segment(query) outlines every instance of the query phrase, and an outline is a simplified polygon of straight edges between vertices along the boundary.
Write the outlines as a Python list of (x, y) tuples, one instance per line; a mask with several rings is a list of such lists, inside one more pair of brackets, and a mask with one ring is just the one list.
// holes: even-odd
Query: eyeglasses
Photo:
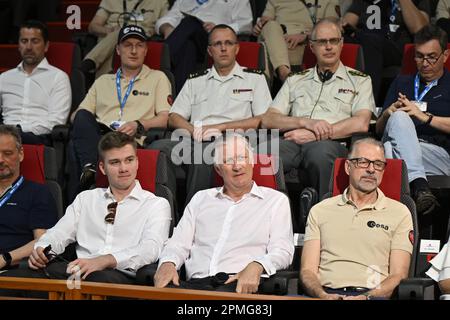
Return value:
[(222, 48), (222, 46), (226, 46), (224, 47), (229, 48), (237, 44), (239, 42), (227, 40), (223, 42), (221, 41), (214, 42), (209, 44), (209, 46), (211, 46), (215, 48), (216, 49)]
[(342, 39), (341, 37), (337, 37), (339, 38), (321, 39), (311, 39), (310, 41), (318, 45), (319, 46), (326, 46), (328, 43), (334, 46), (338, 45)]
[(118, 202), (113, 202), (107, 205), (108, 214), (105, 217), (105, 222), (109, 224), (114, 224), (115, 220), (116, 213), (118, 204)]
[(361, 158), (357, 158), (347, 159), (350, 161), (354, 163), (357, 168), (367, 168), (371, 165), (369, 164), (373, 164), (374, 169), (378, 171), (383, 171), (385, 168), (387, 164), (388, 163), (380, 160), (374, 160), (374, 161), (367, 159), (363, 157), (359, 157)]
[(434, 65), (439, 60), (443, 53), (442, 51), (437, 57), (428, 57), (421, 55), (423, 54), (415, 53), (415, 54), (414, 58), (416, 62), (420, 63), (424, 63), (424, 61), (428, 62), (430, 65)]
[(246, 164), (250, 161), (247, 160), (249, 159), (248, 156), (238, 155), (240, 156), (233, 157), (229, 157), (224, 159), (224, 164), (230, 165), (237, 164)]

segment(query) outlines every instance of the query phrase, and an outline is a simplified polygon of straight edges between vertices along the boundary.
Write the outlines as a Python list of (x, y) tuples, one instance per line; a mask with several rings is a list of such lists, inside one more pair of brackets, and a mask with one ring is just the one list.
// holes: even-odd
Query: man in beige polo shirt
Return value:
[(121, 59), (121, 68), (117, 70), (116, 74), (110, 74), (104, 75), (97, 79), (80, 105), (74, 116), (72, 135), (73, 150), (77, 168), (82, 172), (79, 191), (89, 188), (94, 181), (97, 158), (97, 145), (102, 134), (112, 130), (116, 130), (135, 137), (142, 146), (145, 131), (153, 127), (167, 127), (171, 98), (171, 84), (163, 72), (151, 69), (143, 64), (147, 51), (146, 35), (142, 27), (130, 25), (121, 29), (118, 37), (117, 52)]
[(119, 31), (121, 27), (130, 24), (138, 25), (143, 28), (145, 32), (149, 37), (155, 34), (155, 24), (158, 19), (167, 13), (169, 4), (167, 0), (129, 0), (125, 1), (109, 0), (102, 0), (94, 17), (89, 25), (88, 30), (98, 37), (98, 43), (86, 56), (82, 64), (82, 68), (84, 72), (95, 70), (97, 71), (96, 77), (98, 77), (112, 70), (112, 61)]
[(339, 17), (340, 14), (339, 1), (335, 0), (320, 0), (316, 1), (308, 0), (268, 0), (264, 11), (262, 15), (258, 20), (253, 29), (253, 34), (260, 37), (266, 45), (270, 62), (274, 70), (281, 81), (285, 81), (291, 70), (291, 65), (300, 66), (302, 63), (304, 50), (307, 43), (307, 38), (315, 24), (321, 19), (327, 17)]
[(410, 238), (413, 228), (411, 214), (407, 207), (397, 201), (387, 198), (378, 187), (382, 181), (385, 165), (384, 148), (382, 143), (371, 138), (366, 138), (357, 141), (353, 144), (345, 165), (345, 170), (349, 177), (350, 184), (343, 194), (325, 200), (314, 206), (309, 213), (305, 235), (305, 242), (302, 254), (300, 275), (303, 286), (308, 295), (324, 299), (384, 299), (389, 298), (402, 279), (407, 277), (413, 248)]

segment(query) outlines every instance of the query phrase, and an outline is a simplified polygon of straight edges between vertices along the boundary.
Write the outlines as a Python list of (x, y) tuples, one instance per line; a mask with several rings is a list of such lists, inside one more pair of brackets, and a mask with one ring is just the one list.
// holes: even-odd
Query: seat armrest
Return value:
[(288, 292), (289, 283), (291, 279), (298, 278), (300, 272), (289, 270), (280, 270), (274, 275), (264, 281), (261, 285), (259, 289), (260, 293), (265, 294), (282, 295), (286, 295)]
[(435, 281), (429, 278), (408, 278), (401, 281), (398, 287), (398, 300), (435, 300), (435, 290), (437, 285)]
[(53, 141), (62, 141), (64, 142), (69, 140), (69, 129), (70, 131), (69, 125), (57, 125), (52, 128), (51, 136)]
[(142, 267), (137, 271), (136, 276), (136, 284), (141, 285), (148, 285), (153, 286), (154, 284), (153, 278), (157, 270), (158, 264), (157, 262), (155, 263), (146, 265)]
[(165, 128), (150, 128), (146, 133), (146, 138), (144, 144), (144, 145), (148, 145), (152, 143), (154, 141), (161, 139), (170, 138), (171, 134), (171, 132), (169, 129)]

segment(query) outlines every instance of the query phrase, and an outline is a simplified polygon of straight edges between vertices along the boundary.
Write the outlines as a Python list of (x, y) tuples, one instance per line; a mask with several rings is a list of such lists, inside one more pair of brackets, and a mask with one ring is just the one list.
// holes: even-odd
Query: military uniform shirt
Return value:
[(229, 75), (222, 77), (219, 75), (214, 67), (192, 77), (188, 79), (176, 99), (169, 113), (177, 113), (193, 124), (198, 121), (202, 121), (202, 125), (212, 125), (227, 122), (247, 119), (265, 113), (271, 102), (271, 97), (265, 77), (262, 73), (251, 70), (245, 70), (237, 62)]
[(333, 288), (339, 288), (350, 286), (373, 288), (389, 276), (389, 258), (392, 250), (402, 250), (412, 254), (413, 226), (411, 214), (407, 207), (401, 203), (385, 196), (381, 190), (377, 189), (378, 197), (375, 203), (359, 209), (347, 198), (347, 188), (343, 194), (324, 200), (313, 207), (310, 212), (305, 231), (305, 241), (320, 240), (320, 254), (319, 277), (322, 286)]
[(272, 103), (271, 107), (278, 110), (285, 115), (315, 119), (325, 120), (332, 124), (348, 118), (354, 115), (358, 110), (369, 110), (373, 113), (375, 109), (375, 102), (373, 97), (371, 81), (370, 77), (362, 73), (351, 68), (347, 67), (340, 63), (340, 66), (332, 78), (324, 83), (322, 92), (320, 94), (322, 83), (320, 80), (315, 67), (306, 70), (297, 74), (289, 76)]
[[(135, 21), (132, 17), (128, 23), (131, 24), (136, 24), (143, 27), (148, 37), (155, 33), (154, 27), (157, 20), (168, 12), (168, 4), (167, 0), (144, 0), (137, 6), (136, 11), (143, 16)], [(127, 15), (121, 14), (124, 12), (123, 1), (115, 0), (102, 0), (96, 13), (97, 16), (107, 19), (105, 26), (112, 27), (120, 27), (122, 26)], [(141, 0), (125, 0), (127, 12), (131, 12), (134, 7)]]

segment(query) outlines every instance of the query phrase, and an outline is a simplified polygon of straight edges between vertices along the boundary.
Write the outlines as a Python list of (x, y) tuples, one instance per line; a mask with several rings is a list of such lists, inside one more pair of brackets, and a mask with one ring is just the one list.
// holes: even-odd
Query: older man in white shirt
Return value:
[[(171, 213), (168, 201), (142, 189), (136, 178), (138, 166), (136, 150), (137, 145), (133, 137), (121, 132), (115, 131), (105, 135), (99, 143), (100, 169), (108, 178), (109, 188), (99, 188), (82, 192), (68, 208), (66, 213), (54, 227), (50, 229), (36, 242), (28, 263), (30, 268), (35, 270), (21, 269), (9, 271), (2, 275), (21, 277), (65, 279), (72, 275), (88, 281), (128, 284), (134, 283), (133, 275), (140, 267), (157, 261), (169, 233)], [(60, 258), (67, 245), (76, 242), (77, 259), (70, 261), (50, 258), (53, 254)]]
[(438, 255), (433, 258), (430, 262), (431, 266), (429, 270), (425, 273), (432, 279), (439, 283), (439, 286), (443, 295), (440, 299), (450, 300), (450, 238), (449, 241), (441, 250)]
[[(171, 238), (166, 245), (160, 257), (158, 270), (155, 275), (155, 287), (164, 287), (172, 283), (176, 287), (196, 289), (226, 291), (235, 291), (239, 293), (257, 293), (261, 278), (274, 275), (277, 271), (288, 267), (292, 261), (294, 251), (293, 238), (289, 201), (285, 195), (275, 190), (259, 186), (252, 180), (253, 168), (253, 154), (245, 138), (235, 134), (229, 134), (215, 145), (215, 168), (224, 181), (224, 187), (199, 191), (187, 206), (182, 217)], [(177, 271), (185, 263), (187, 281), (180, 281)]]
[(53, 126), (66, 123), (71, 108), (71, 90), (69, 78), (65, 72), (49, 64), (45, 56), (49, 46), (47, 26), (38, 21), (28, 21), (20, 27), (19, 44), (19, 51), (23, 60), (17, 67), (0, 75), (0, 105), (3, 122), (9, 125), (20, 125), (23, 144), (51, 144), (49, 137)]
[(204, 63), (207, 45), (207, 36), (214, 26), (220, 24), (224, 24), (228, 25), (238, 34), (250, 34), (252, 27), (252, 12), (249, 0), (177, 0), (169, 12), (157, 21), (155, 27), (156, 32), (164, 37), (165, 41), (169, 45), (172, 67), (172, 71), (175, 77), (177, 93), (179, 92), (188, 76), (197, 69), (197, 63)]

